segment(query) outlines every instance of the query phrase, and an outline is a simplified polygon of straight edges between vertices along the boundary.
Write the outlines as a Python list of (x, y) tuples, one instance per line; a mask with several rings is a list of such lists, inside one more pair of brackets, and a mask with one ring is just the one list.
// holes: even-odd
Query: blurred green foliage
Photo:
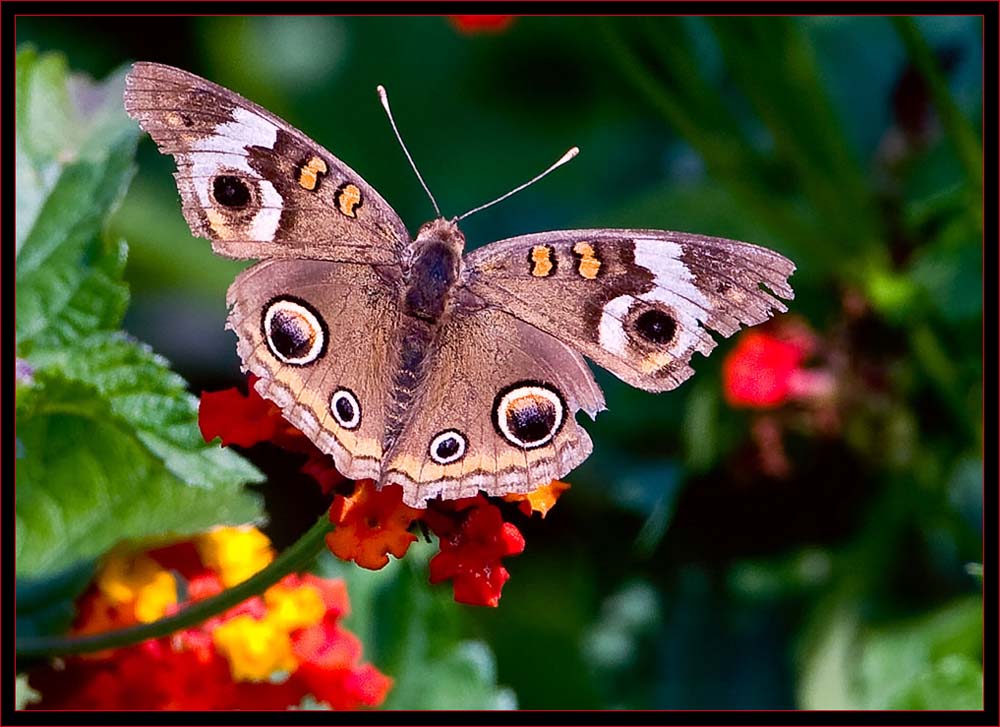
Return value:
[[(798, 263), (790, 316), (808, 325), (819, 342), (813, 365), (837, 384), (827, 420), (805, 405), (762, 413), (731, 409), (723, 399), (719, 368), (732, 343), (723, 341), (711, 359), (693, 361), (698, 376), (677, 391), (653, 397), (598, 371), (610, 411), (590, 425), (596, 453), (569, 477), (572, 488), (545, 520), (520, 521), (528, 551), (507, 563), (512, 575), (498, 610), (456, 607), (444, 588), (428, 589), (417, 552), (383, 572), (350, 575), (355, 625), (375, 663), (398, 680), (393, 706), (511, 705), (529, 708), (980, 708), (982, 700), (981, 579), (972, 575), (982, 556), (982, 309), (981, 22), (975, 17), (659, 18), (521, 18), (501, 33), (465, 34), (443, 18), (112, 18), (67, 20), (23, 17), (17, 40), (64, 53), (70, 66), (101, 78), (131, 59), (170, 62), (230, 87), (286, 118), (365, 176), (414, 229), (432, 213), (390, 132), (373, 89), (386, 85), (404, 137), (447, 216), (459, 213), (519, 183), (575, 143), (583, 150), (577, 160), (533, 188), (463, 223), (470, 245), (546, 229), (593, 226), (661, 227), (744, 239), (779, 250)], [(206, 242), (192, 239), (180, 213), (170, 162), (146, 140), (139, 146), (138, 171), (108, 236), (129, 241), (127, 329), (169, 359), (197, 390), (233, 384), (239, 376), (233, 336), (223, 331), (225, 289), (244, 264), (213, 257)], [(294, 535), (293, 489), (265, 452), (266, 496), (278, 542)], [(757, 431), (778, 430), (786, 471), (768, 470)]]

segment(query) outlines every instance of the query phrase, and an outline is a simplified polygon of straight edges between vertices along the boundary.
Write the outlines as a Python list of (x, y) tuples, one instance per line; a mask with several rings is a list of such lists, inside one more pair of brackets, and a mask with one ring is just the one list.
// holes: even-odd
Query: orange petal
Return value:
[(549, 510), (554, 506), (562, 493), (570, 488), (570, 484), (554, 479), (549, 485), (544, 485), (531, 492), (524, 494), (508, 494), (503, 499), (508, 502), (520, 502), (520, 510), (529, 517), (532, 512), (537, 512), (544, 518)]

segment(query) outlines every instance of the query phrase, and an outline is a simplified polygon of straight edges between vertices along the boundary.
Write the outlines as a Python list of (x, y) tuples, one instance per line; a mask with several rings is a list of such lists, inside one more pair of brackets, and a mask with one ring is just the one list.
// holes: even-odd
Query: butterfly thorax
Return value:
[(406, 276), (406, 286), (402, 308), (406, 314), (435, 325), (444, 314), (450, 294), (461, 272), (462, 252), (465, 240), (455, 223), (442, 219), (437, 219), (423, 225), (411, 247), (410, 263)]
[(438, 219), (424, 224), (411, 246), (410, 263), (406, 272), (402, 300), (403, 316), (398, 359), (386, 421), (386, 427), (383, 445), (388, 450), (396, 441), (405, 423), (406, 417), (425, 373), (425, 365), (439, 329), (447, 313), (452, 293), (460, 276), (464, 238), (454, 222)]

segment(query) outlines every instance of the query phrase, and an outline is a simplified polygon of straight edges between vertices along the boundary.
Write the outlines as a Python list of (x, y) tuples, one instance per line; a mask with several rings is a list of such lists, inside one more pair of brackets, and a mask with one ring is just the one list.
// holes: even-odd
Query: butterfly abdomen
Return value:
[(387, 414), (383, 447), (389, 450), (402, 432), (410, 409), (425, 374), (425, 365), (448, 306), (450, 297), (461, 272), (461, 256), (464, 238), (453, 223), (443, 220), (436, 220), (423, 227), (413, 244), (411, 261), (407, 272), (402, 304), (404, 315), (399, 336), (399, 352)]

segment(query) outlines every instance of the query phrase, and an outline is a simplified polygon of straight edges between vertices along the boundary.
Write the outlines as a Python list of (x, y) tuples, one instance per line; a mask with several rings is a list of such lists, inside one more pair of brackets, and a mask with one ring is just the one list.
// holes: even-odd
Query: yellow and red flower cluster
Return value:
[[(34, 709), (285, 709), (299, 705), (307, 695), (336, 709), (356, 709), (381, 705), (393, 681), (361, 659), (361, 642), (339, 622), (350, 611), (345, 583), (305, 574), (290, 574), (264, 592), (195, 627), (129, 647), (68, 659), (58, 668), (48, 667), (30, 673), (30, 683), (43, 697)], [(91, 634), (154, 621), (239, 583), (265, 567), (275, 556), (267, 538), (254, 527), (234, 528), (225, 527), (184, 542), (144, 551), (111, 550), (92, 584), (80, 601), (73, 634)]]
[[(332, 554), (371, 570), (386, 566), (389, 554), (401, 559), (417, 536), (412, 531), (419, 520), (438, 537), (441, 550), (429, 563), (431, 583), (452, 580), (456, 602), (497, 607), (503, 586), (510, 576), (500, 559), (523, 552), (526, 543), (516, 525), (504, 521), (500, 506), (480, 495), (455, 501), (430, 501), (426, 509), (411, 508), (402, 502), (402, 489), (395, 485), (378, 489), (372, 479), (355, 482), (348, 494), (336, 493), (328, 515), (336, 529), (326, 537)], [(285, 421), (277, 407), (259, 396), (254, 389), (255, 376), (250, 377), (248, 395), (234, 389), (202, 394), (199, 421), (206, 442), (220, 436), (223, 444), (246, 446), (267, 441), (292, 451), (306, 453), (309, 459), (300, 470), (313, 477), (327, 493), (344, 478), (337, 474), (331, 458), (321, 453), (308, 438)], [(509, 495), (503, 500), (516, 503), (526, 516), (536, 511), (544, 517), (568, 485), (557, 481), (526, 495)]]

